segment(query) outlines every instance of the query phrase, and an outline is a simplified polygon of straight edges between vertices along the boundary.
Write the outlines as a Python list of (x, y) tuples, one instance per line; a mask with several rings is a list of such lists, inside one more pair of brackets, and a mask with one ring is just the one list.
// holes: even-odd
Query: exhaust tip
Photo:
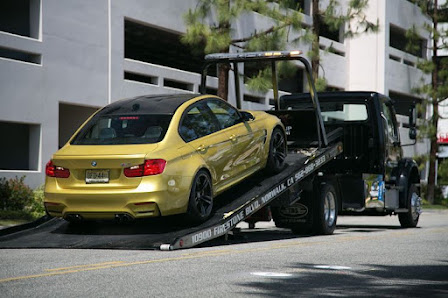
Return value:
[(81, 222), (83, 221), (83, 217), (81, 215), (77, 214), (70, 214), (66, 216), (65, 219), (70, 222)]
[(116, 222), (121, 223), (129, 223), (134, 221), (134, 218), (128, 214), (115, 214), (114, 218)]

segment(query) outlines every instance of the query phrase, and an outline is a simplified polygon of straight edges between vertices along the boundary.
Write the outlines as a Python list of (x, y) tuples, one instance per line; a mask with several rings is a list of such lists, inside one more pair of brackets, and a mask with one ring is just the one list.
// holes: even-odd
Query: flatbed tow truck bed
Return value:
[(120, 224), (104, 222), (88, 222), (84, 224), (71, 224), (61, 219), (54, 218), (35, 227), (21, 230), (8, 234), (8, 229), (0, 231), (0, 248), (77, 248), (100, 249), (151, 249), (172, 250), (193, 247), (228, 234), (236, 225), (275, 200), (288, 191), (297, 191), (297, 187), (307, 177), (318, 172), (322, 166), (342, 152), (342, 143), (339, 142), (324, 148), (312, 148), (287, 154), (287, 166), (284, 171), (274, 176), (267, 177), (261, 173), (256, 174), (216, 198), (216, 208), (212, 217), (201, 225), (186, 228), (181, 216), (166, 217), (143, 220), (128, 224)]

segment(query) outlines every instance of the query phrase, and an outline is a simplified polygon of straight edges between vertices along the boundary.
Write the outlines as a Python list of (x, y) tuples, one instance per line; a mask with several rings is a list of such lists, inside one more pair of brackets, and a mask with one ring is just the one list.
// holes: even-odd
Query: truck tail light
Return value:
[(60, 178), (67, 178), (70, 176), (70, 172), (69, 169), (63, 168), (64, 167), (55, 166), (52, 161), (51, 159), (46, 165), (46, 169), (45, 171), (47, 176), (51, 177)]
[(139, 165), (127, 168), (124, 169), (124, 175), (127, 177), (139, 177), (146, 176), (155, 175), (163, 173), (164, 170), (166, 165), (166, 161), (162, 159), (152, 159), (148, 160), (145, 160), (144, 164)]

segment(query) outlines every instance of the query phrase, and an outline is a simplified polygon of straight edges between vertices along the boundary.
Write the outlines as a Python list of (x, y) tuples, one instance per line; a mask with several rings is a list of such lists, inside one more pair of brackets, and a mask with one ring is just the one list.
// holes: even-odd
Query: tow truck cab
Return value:
[[(362, 214), (377, 215), (398, 214), (402, 226), (411, 227), (416, 225), (421, 212), (419, 195), (420, 179), (417, 163), (409, 158), (404, 158), (393, 101), (386, 96), (375, 92), (324, 92), (318, 94), (323, 122), (329, 136), (334, 131), (342, 129), (343, 133), (340, 137), (344, 148), (343, 153), (327, 164), (322, 170), (321, 179), (333, 184), (338, 195), (338, 208), (339, 214)], [(305, 113), (313, 109), (309, 94), (293, 94), (280, 97), (280, 110)], [(292, 127), (308, 129), (310, 122), (306, 122), (306, 117), (299, 117), (294, 119), (294, 125), (284, 125)], [(415, 139), (415, 127), (413, 114), (411, 110), (409, 134), (410, 139)], [(289, 130), (289, 137), (294, 138), (294, 132)]]

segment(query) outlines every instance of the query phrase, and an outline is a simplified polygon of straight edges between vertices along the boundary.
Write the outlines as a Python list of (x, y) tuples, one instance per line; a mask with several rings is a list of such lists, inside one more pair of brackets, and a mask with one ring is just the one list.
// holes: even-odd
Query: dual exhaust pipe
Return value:
[[(115, 214), (114, 218), (115, 222), (120, 223), (126, 223), (133, 222), (134, 220), (134, 218), (128, 214)], [(79, 223), (84, 221), (84, 218), (79, 214), (67, 214), (65, 218), (67, 221), (75, 223)]]

